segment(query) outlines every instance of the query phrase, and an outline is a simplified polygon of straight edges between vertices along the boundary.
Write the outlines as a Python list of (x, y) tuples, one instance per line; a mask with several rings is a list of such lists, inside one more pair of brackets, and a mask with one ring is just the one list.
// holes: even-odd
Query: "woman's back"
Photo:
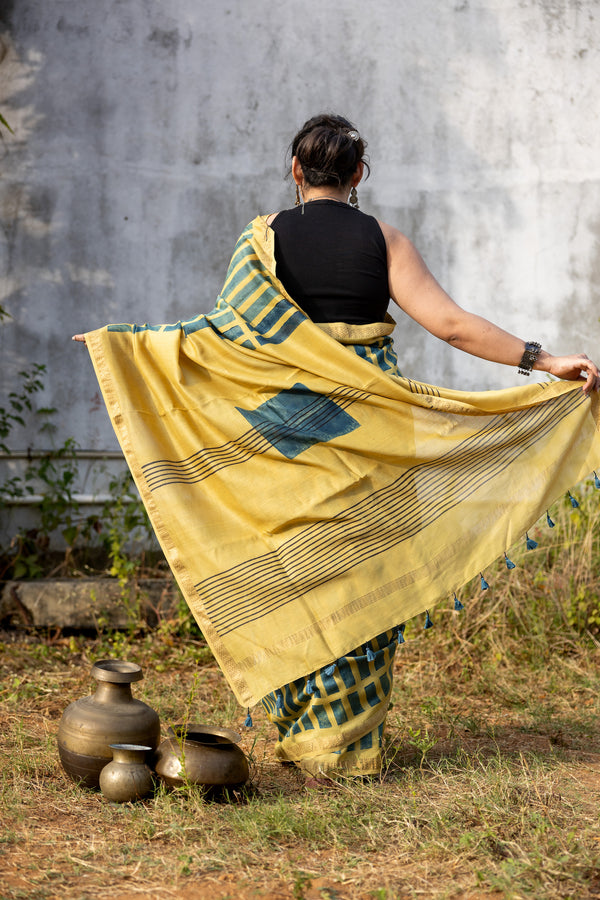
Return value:
[(280, 212), (273, 221), (271, 226), (275, 233), (275, 254), (277, 266), (277, 275), (292, 298), (314, 322), (344, 322), (362, 324), (384, 320), (389, 301), (386, 243), (377, 220), (342, 202), (330, 199), (317, 199), (298, 207)]

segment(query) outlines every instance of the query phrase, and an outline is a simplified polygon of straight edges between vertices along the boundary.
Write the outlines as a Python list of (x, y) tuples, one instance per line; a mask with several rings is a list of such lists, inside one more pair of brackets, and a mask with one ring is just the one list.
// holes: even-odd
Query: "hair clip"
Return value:
[(351, 130), (347, 132), (347, 135), (354, 141), (358, 141), (359, 139), (359, 134), (356, 130)]

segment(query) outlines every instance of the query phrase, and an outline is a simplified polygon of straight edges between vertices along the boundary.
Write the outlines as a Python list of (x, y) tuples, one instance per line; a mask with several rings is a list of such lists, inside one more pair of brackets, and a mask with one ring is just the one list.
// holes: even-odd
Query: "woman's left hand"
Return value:
[(72, 336), (72, 340), (77, 342), (81, 342), (85, 344), (86, 344), (85, 335), (83, 334), (77, 334)]

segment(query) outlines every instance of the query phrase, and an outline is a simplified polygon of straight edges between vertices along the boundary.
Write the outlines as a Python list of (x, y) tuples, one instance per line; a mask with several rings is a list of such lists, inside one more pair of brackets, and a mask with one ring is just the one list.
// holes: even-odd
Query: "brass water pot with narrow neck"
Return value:
[(121, 660), (107, 660), (97, 661), (90, 672), (99, 684), (94, 694), (71, 703), (63, 713), (58, 732), (58, 745), (61, 762), (68, 776), (90, 788), (98, 788), (101, 769), (112, 760), (111, 744), (130, 744), (150, 746), (155, 751), (160, 739), (160, 726), (158, 714), (146, 704), (132, 696), (131, 684), (144, 678), (139, 665)]

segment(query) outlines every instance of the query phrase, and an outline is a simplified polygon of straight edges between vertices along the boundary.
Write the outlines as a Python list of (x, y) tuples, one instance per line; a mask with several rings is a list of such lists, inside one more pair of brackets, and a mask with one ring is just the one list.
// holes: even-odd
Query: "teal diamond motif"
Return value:
[(330, 398), (312, 391), (302, 383), (296, 383), (289, 389), (282, 391), (253, 410), (235, 407), (257, 431), (274, 447), (287, 458), (292, 459), (315, 444), (328, 441), (339, 436), (349, 433), (359, 427), (359, 423)]

